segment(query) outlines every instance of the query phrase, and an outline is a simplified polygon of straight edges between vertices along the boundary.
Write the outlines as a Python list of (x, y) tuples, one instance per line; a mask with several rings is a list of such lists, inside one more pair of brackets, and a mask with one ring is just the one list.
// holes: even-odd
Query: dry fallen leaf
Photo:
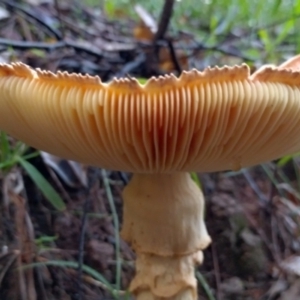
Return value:
[(8, 19), (10, 16), (10, 15), (9, 11), (2, 7), (0, 7), (0, 20)]
[[(295, 281), (286, 291), (282, 293), (280, 298), (277, 300), (299, 300), (300, 298), (300, 281), (299, 279)], [(299, 269), (299, 264), (298, 267)]]
[(58, 157), (50, 154), (46, 152), (41, 152), (41, 156), (43, 159), (45, 164), (56, 172), (63, 181), (66, 184), (70, 187), (74, 188), (83, 187), (87, 187), (87, 175), (86, 170), (82, 164), (72, 161), (65, 160)]
[(279, 295), (287, 289), (288, 285), (287, 281), (281, 278), (282, 279), (280, 279), (273, 283), (269, 290), (267, 291), (266, 296), (268, 296), (268, 299), (273, 299), (277, 296)]
[[(291, 256), (286, 259), (280, 263), (281, 267), (286, 271), (291, 274), (300, 276), (300, 256), (298, 256), (294, 255), (296, 256)], [(290, 298), (285, 298), (288, 299)], [(299, 298), (300, 300), (300, 297)]]

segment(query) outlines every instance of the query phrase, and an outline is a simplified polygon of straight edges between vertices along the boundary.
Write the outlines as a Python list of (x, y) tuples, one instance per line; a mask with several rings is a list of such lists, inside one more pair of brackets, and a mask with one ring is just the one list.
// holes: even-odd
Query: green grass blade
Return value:
[[(54, 266), (63, 268), (67, 268), (78, 269), (78, 263), (76, 262), (71, 261), (55, 260), (48, 260), (50, 261), (42, 262), (38, 262), (25, 265), (22, 267), (25, 269), (43, 266)], [(114, 294), (114, 289), (111, 284), (107, 281), (103, 275), (92, 268), (86, 265), (82, 265), (82, 270), (87, 274), (104, 284), (111, 293)]]
[(213, 294), (211, 289), (204, 276), (198, 271), (196, 273), (196, 277), (197, 279), (200, 283), (207, 296), (209, 300), (216, 300), (216, 299)]
[(293, 159), (293, 156), (291, 155), (287, 155), (285, 156), (278, 160), (280, 161), (277, 162), (277, 166), (279, 167), (283, 167), (284, 166)]
[(119, 290), (121, 285), (121, 280), (122, 262), (120, 250), (120, 246), (119, 227), (119, 223), (117, 211), (114, 203), (112, 191), (111, 190), (109, 181), (107, 177), (106, 170), (102, 168), (102, 175), (105, 188), (109, 203), (110, 209), (112, 213), (114, 227), (115, 235), (115, 241), (116, 261), (116, 286), (117, 290)]
[(1, 146), (0, 161), (3, 162), (10, 158), (10, 147), (7, 134), (5, 132), (1, 132)]
[(63, 212), (66, 208), (66, 206), (64, 202), (60, 196), (50, 184), (38, 170), (31, 164), (25, 160), (21, 157), (18, 157), (18, 161), (21, 165), (26, 171), (30, 177), (41, 191), (46, 198), (52, 205), (54, 207), (58, 210)]
[(190, 174), (193, 180), (198, 186), (201, 190), (202, 188), (202, 186), (198, 176), (197, 173), (193, 172), (190, 173)]

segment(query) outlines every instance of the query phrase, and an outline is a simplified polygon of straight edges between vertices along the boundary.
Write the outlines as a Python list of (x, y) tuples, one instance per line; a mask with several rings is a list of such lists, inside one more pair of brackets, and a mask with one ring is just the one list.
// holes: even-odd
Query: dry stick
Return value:
[(140, 53), (133, 61), (131, 61), (124, 65), (124, 67), (117, 73), (112, 75), (114, 76), (111, 77), (116, 77), (118, 78), (126, 76), (126, 75), (131, 73), (137, 69), (146, 61), (146, 57), (144, 53)]
[(67, 203), (72, 203), (72, 199), (71, 198), (63, 186), (62, 182), (60, 180), (54, 171), (47, 165), (46, 166), (46, 167), (52, 178), (56, 185), (60, 191), (60, 192), (65, 200), (69, 202)]
[(79, 284), (78, 291), (78, 299), (80, 300), (84, 299), (83, 295), (82, 280), (82, 270), (84, 255), (84, 248), (85, 234), (87, 222), (87, 214), (89, 206), (90, 198), (91, 197), (87, 197), (85, 201), (83, 209), (83, 213), (81, 221), (80, 235), (78, 261), (78, 280)]
[[(274, 250), (274, 255), (276, 258), (276, 262), (278, 262), (282, 261), (278, 239), (277, 235), (278, 231), (277, 229), (278, 223), (277, 225), (277, 220), (275, 220), (275, 216), (274, 216), (276, 205), (274, 202), (274, 198), (276, 190), (276, 187), (273, 183), (271, 186), (270, 199), (269, 203), (271, 219), (270, 226), (271, 224), (271, 232), (272, 246)], [(274, 169), (274, 173), (273, 175), (275, 179), (276, 173), (276, 169)]]
[(27, 23), (27, 20), (21, 16), (16, 16), (16, 20), (19, 24), (20, 26), (20, 30), (22, 35), (25, 39), (25, 40), (29, 41), (33, 41), (33, 39), (31, 31)]
[(54, 3), (55, 8), (57, 13), (57, 17), (59, 21), (61, 33), (62, 33), (62, 39), (65, 39), (66, 36), (65, 32), (66, 33), (65, 27), (63, 22), (62, 19), (62, 14), (60, 9), (58, 0), (55, 0)]
[(263, 193), (256, 183), (252, 178), (247, 169), (242, 169), (242, 172), (244, 176), (248, 182), (253, 191), (256, 193), (259, 199), (259, 201), (261, 205), (265, 205), (269, 202), (267, 198)]
[[(255, 60), (255, 59), (248, 57), (244, 55), (233, 50), (227, 49), (221, 47), (215, 46), (207, 46), (198, 42), (197, 41), (197, 45), (190, 48), (193, 52), (190, 56), (195, 56), (197, 52), (204, 50), (207, 51), (212, 51), (219, 52), (223, 54), (241, 58), (242, 59), (245, 61), (254, 62)], [(189, 50), (188, 48), (185, 49)]]
[(86, 47), (72, 41), (60, 41), (55, 43), (35, 42), (22, 41), (18, 41), (2, 38), (0, 38), (0, 45), (8, 47), (10, 47), (22, 50), (23, 49), (32, 49), (32, 48), (44, 50), (48, 51), (52, 51), (60, 49), (65, 47), (69, 47), (72, 48), (77, 51), (81, 51), (94, 56), (100, 59), (104, 57), (104, 53), (99, 49), (94, 47), (94, 50), (90, 47)]
[(167, 39), (167, 43), (169, 48), (171, 58), (173, 62), (175, 68), (178, 73), (181, 74), (182, 70), (182, 69), (178, 60), (175, 49), (174, 48), (172, 41), (169, 39)]
[(165, 0), (162, 12), (161, 11), (160, 19), (157, 32), (156, 33), (154, 37), (154, 42), (155, 42), (164, 38), (164, 36), (168, 28), (171, 18), (173, 10), (174, 2), (176, 1), (172, 0)]
[(152, 47), (152, 51), (149, 52), (147, 56), (147, 67), (150, 71), (150, 67), (152, 64), (153, 60), (156, 61), (158, 60), (159, 52), (159, 46), (158, 41), (162, 40), (164, 37), (169, 25), (173, 10), (174, 2), (176, 1), (172, 0), (165, 0), (163, 8), (161, 13), (157, 31), (154, 36), (152, 43), (153, 49)]
[(39, 15), (34, 14), (27, 9), (18, 4), (13, 1), (8, 1), (2, 0), (1, 2), (11, 9), (13, 10), (17, 10), (21, 12), (29, 17), (33, 19), (48, 30), (57, 40), (61, 40), (62, 38), (61, 34), (55, 28), (44, 22), (44, 20), (38, 16)]
[(213, 242), (211, 245), (212, 256), (213, 260), (213, 264), (216, 282), (216, 299), (219, 300), (221, 299), (220, 292), (220, 286), (221, 282), (220, 277), (220, 271), (218, 259), (215, 246)]
[(119, 171), (118, 174), (120, 178), (124, 185), (127, 185), (129, 181), (129, 179), (127, 173)]
[(17, 265), (18, 277), (20, 293), (20, 300), (30, 300), (28, 297), (26, 287), (26, 282), (24, 274), (22, 267), (22, 259), (20, 254), (17, 258)]
[[(14, 204), (15, 208), (15, 214), (14, 219), (15, 217), (16, 234), (18, 242), (18, 247), (21, 251), (21, 255), (18, 255), (17, 259), (18, 273), (20, 292), (20, 296), (22, 300), (31, 300), (29, 298), (36, 299), (36, 296), (34, 288), (32, 289), (33, 280), (27, 277), (29, 277), (33, 275), (32, 270), (29, 272), (22, 270), (23, 260), (27, 263), (31, 262), (31, 257), (32, 250), (30, 246), (31, 242), (29, 239), (27, 228), (25, 221), (26, 216), (27, 212), (25, 206), (25, 199), (19, 195), (14, 193), (15, 192), (10, 192), (11, 199)], [(31, 296), (31, 292), (33, 293)]]
[[(0, 276), (0, 286), (2, 286), (2, 282), (6, 274), (9, 269), (13, 264), (17, 258), (19, 254), (15, 253), (6, 254), (7, 258), (6, 264), (4, 266), (2, 265)], [(9, 257), (11, 258), (8, 258)]]
[[(221, 46), (208, 46), (203, 43), (198, 41), (194, 38), (191, 40), (193, 41), (193, 45), (192, 46), (186, 45), (175, 45), (173, 46), (175, 50), (177, 49), (181, 49), (186, 51), (190, 51), (193, 52), (186, 56), (191, 57), (196, 55), (198, 52), (203, 50), (208, 51), (220, 52), (220, 53), (232, 56), (241, 58), (245, 61), (253, 62), (256, 60), (252, 58), (244, 55), (235, 50), (227, 49)], [(144, 41), (140, 41), (136, 44), (142, 47), (151, 47), (151, 43)], [(164, 40), (158, 40), (155, 45), (162, 46), (167, 46), (167, 42)]]
[(276, 217), (274, 215), (273, 210), (274, 208), (272, 204), (271, 217), (271, 222), (270, 220), (271, 229), (271, 235), (272, 243), (274, 251), (274, 255), (276, 256), (276, 261), (282, 261), (279, 244), (278, 237), (278, 221)]
[(38, 282), (40, 289), (39, 287), (40, 293), (43, 295), (41, 296), (43, 300), (47, 300), (49, 299), (47, 295), (44, 282), (42, 272), (38, 267), (37, 269), (36, 267), (35, 272), (37, 279), (37, 284)]

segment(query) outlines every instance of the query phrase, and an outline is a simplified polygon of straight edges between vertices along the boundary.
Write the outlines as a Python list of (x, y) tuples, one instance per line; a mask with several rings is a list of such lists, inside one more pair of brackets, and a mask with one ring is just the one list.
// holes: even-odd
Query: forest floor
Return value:
[[(134, 273), (134, 253), (124, 241), (118, 239), (117, 233), (122, 225), (122, 190), (130, 178), (131, 174), (106, 171), (63, 160), (44, 153), (28, 160), (58, 192), (65, 205), (64, 209), (54, 208), (51, 196), (45, 197), (26, 169), (17, 163), (1, 169), (0, 178), (1, 185), (0, 202), (0, 300), (14, 300), (57, 299), (62, 300), (131, 299), (126, 290)], [(254, 70), (257, 63), (232, 46), (239, 36), (229, 37), (218, 47), (207, 46), (198, 41), (193, 34), (186, 32), (166, 33), (169, 16), (156, 21), (140, 7), (135, 9), (140, 22), (121, 17), (117, 20), (112, 20), (99, 10), (78, 3), (42, 1), (28, 1), (24, 2), (0, 1), (0, 63), (21, 61), (35, 68), (99, 75), (103, 81), (110, 81), (113, 77), (134, 76), (141, 80), (170, 72), (177, 74), (192, 67), (201, 69), (210, 64), (237, 64), (246, 61)], [(220, 300), (233, 299), (248, 300), (265, 299), (292, 300), (300, 299), (300, 230), (299, 163), (298, 158), (292, 158), (283, 163), (272, 162), (242, 171), (207, 174), (198, 174), (206, 199), (206, 224), (213, 241), (209, 248), (204, 251), (205, 263), (196, 269), (199, 289), (199, 299)], [(17, 143), (9, 137), (11, 148)], [(6, 162), (1, 154), (1, 167)]]

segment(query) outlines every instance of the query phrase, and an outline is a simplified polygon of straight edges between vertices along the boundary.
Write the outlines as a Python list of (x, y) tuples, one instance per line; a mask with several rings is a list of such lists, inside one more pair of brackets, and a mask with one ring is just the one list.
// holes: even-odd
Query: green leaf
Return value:
[(198, 176), (194, 171), (193, 173), (192, 171), (191, 176), (193, 180), (198, 186), (201, 190), (202, 188), (202, 186)]
[(45, 58), (47, 54), (44, 50), (36, 49), (32, 49), (30, 50), (31, 54), (35, 55), (37, 57), (41, 58)]
[(47, 199), (56, 209), (60, 211), (64, 211), (66, 208), (66, 206), (64, 202), (60, 196), (55, 190), (43, 176), (34, 166), (25, 160), (21, 157), (18, 157), (18, 161), (26, 171), (31, 178)]
[(41, 249), (47, 249), (48, 246), (50, 246), (50, 244), (56, 240), (57, 240), (58, 236), (42, 236), (36, 239), (35, 240), (35, 244)]
[(10, 153), (10, 147), (7, 134), (6, 133), (1, 131), (1, 151), (0, 156), (1, 160), (0, 161), (3, 162), (9, 159)]
[(287, 20), (284, 25), (281, 27), (280, 32), (276, 38), (275, 42), (272, 42), (276, 45), (279, 45), (287, 38), (289, 34), (294, 28), (294, 20)]
[(282, 3), (282, 0), (274, 0), (272, 10), (271, 12), (272, 14), (273, 15), (277, 13), (278, 13), (278, 11)]
[(300, 152), (298, 152), (296, 153), (291, 155), (287, 155), (283, 157), (277, 162), (277, 166), (279, 167), (283, 167), (284, 166), (295, 157), (298, 157), (300, 154)]
[(272, 40), (267, 30), (262, 29), (258, 31), (258, 34), (262, 42), (264, 43), (266, 51), (268, 54), (272, 49)]
[(277, 162), (277, 166), (280, 167), (282, 167), (286, 165), (288, 162), (292, 160), (293, 156), (292, 155), (288, 155), (283, 157)]
[(57, 241), (58, 236), (42, 236), (40, 237), (36, 239), (35, 238), (35, 243), (41, 244), (46, 243), (50, 243), (55, 241), (56, 239)]
[(104, 10), (108, 17), (113, 17), (116, 9), (116, 3), (115, 5), (114, 1), (105, 1), (104, 8)]
[(146, 83), (148, 79), (144, 78), (139, 78), (137, 79), (140, 84), (145, 84)]

